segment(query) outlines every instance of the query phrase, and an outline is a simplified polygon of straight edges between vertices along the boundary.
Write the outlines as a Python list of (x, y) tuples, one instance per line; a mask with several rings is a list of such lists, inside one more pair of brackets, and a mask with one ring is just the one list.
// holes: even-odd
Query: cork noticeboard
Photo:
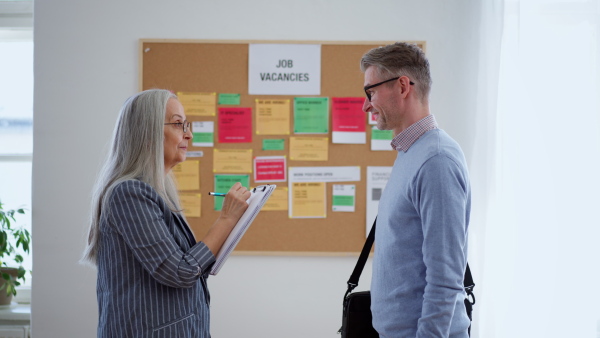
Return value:
[[(344, 166), (360, 166), (361, 182), (338, 182), (334, 184), (352, 184), (356, 185), (355, 212), (332, 212), (332, 183), (326, 183), (327, 216), (323, 218), (288, 218), (288, 211), (261, 211), (238, 245), (235, 252), (245, 254), (282, 255), (354, 255), (361, 250), (365, 240), (366, 206), (366, 176), (367, 166), (392, 166), (396, 156), (396, 151), (370, 151), (370, 126), (367, 126), (367, 144), (331, 144), (331, 127), (329, 135), (329, 159), (323, 162), (303, 161), (292, 161), (289, 157), (289, 136), (323, 136), (319, 135), (295, 135), (291, 126), (291, 135), (265, 136), (253, 134), (251, 143), (218, 143), (217, 116), (188, 116), (188, 121), (215, 121), (215, 147), (193, 147), (190, 141), (189, 151), (202, 151), (204, 156), (187, 159), (200, 161), (200, 189), (188, 192), (201, 194), (201, 217), (186, 217), (197, 238), (201, 239), (220, 214), (214, 210), (214, 200), (206, 193), (214, 190), (213, 149), (252, 149), (252, 156), (287, 156), (287, 167)], [(162, 88), (177, 92), (196, 92), (241, 93), (239, 107), (251, 107), (255, 121), (255, 99), (289, 99), (292, 103), (295, 96), (277, 95), (248, 95), (248, 73), (249, 43), (304, 43), (321, 45), (321, 97), (336, 97), (364, 97), (363, 84), (363, 75), (359, 68), (359, 62), (363, 54), (373, 48), (385, 45), (391, 42), (363, 42), (231, 41), (160, 40), (140, 40), (140, 90)], [(266, 138), (285, 139), (285, 150), (262, 150), (262, 140)], [(276, 182), (278, 189), (288, 187), (288, 182)], [(250, 173), (250, 186), (254, 187), (263, 183), (255, 183)], [(425, 50), (425, 42), (413, 42)]]

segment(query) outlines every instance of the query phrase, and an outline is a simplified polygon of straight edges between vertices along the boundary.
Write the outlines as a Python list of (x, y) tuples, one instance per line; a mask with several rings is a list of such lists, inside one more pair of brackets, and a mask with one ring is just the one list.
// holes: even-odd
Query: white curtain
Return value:
[(476, 283), (477, 302), (472, 336), (484, 338), (546, 337), (600, 337), (600, 4), (600, 0), (492, 0), (486, 0), (482, 6), (481, 25), (482, 40), (479, 70), (478, 115), (475, 155), (471, 163), (474, 208), (470, 233), (470, 260)]

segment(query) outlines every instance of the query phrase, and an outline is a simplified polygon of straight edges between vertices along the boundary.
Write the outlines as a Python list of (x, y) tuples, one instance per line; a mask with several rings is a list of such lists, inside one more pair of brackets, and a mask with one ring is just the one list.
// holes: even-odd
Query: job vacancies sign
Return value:
[(249, 95), (320, 95), (321, 73), (321, 46), (306, 44), (249, 44)]

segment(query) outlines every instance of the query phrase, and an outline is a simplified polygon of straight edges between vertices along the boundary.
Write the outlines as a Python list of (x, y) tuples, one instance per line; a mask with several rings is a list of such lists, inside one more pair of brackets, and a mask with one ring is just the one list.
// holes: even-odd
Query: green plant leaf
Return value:
[(0, 231), (0, 256), (4, 256), (2, 255), (6, 252), (7, 244), (7, 233), (4, 231)]
[(16, 295), (16, 291), (13, 284), (11, 283), (7, 283), (7, 291), (6, 289), (7, 295), (13, 294), (14, 295)]
[(4, 204), (0, 203), (0, 267), (9, 267), (9, 262), (11, 266), (19, 265), (16, 278), (4, 272), (0, 272), (0, 290), (5, 289), (8, 295), (12, 294), (16, 295), (17, 292), (15, 287), (20, 285), (26, 280), (25, 276), (28, 271), (23, 268), (21, 264), (24, 260), (24, 253), (30, 254), (31, 242), (31, 236), (28, 230), (16, 225), (16, 217), (20, 214), (22, 215), (27, 213), (27, 209), (23, 208), (4, 210)]

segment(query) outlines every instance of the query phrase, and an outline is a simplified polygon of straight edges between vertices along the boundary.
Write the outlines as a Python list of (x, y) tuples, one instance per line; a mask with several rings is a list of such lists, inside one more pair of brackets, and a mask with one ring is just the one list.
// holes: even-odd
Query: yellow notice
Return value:
[(290, 100), (262, 100), (256, 99), (256, 135), (290, 135)]
[(213, 158), (213, 173), (252, 173), (252, 149), (214, 149)]
[(189, 161), (185, 161), (175, 166), (172, 170), (176, 178), (178, 185), (178, 190), (200, 190), (200, 178), (199, 173), (200, 161), (196, 160), (191, 160)]
[(216, 116), (216, 93), (207, 93), (185, 92), (177, 92), (178, 98), (184, 108), (185, 114), (188, 116)]
[(329, 145), (328, 138), (314, 137), (290, 137), (290, 159), (297, 161), (328, 161), (328, 147)]
[(291, 200), (289, 214), (290, 218), (326, 218), (326, 184), (323, 182), (299, 182), (297, 183), (291, 183), (291, 188), (292, 190), (290, 196)]
[(201, 217), (201, 195), (196, 193), (181, 193), (180, 198), (181, 206), (186, 217)]
[(265, 203), (261, 210), (266, 211), (275, 211), (288, 210), (288, 187), (277, 187), (272, 193), (268, 200)]

